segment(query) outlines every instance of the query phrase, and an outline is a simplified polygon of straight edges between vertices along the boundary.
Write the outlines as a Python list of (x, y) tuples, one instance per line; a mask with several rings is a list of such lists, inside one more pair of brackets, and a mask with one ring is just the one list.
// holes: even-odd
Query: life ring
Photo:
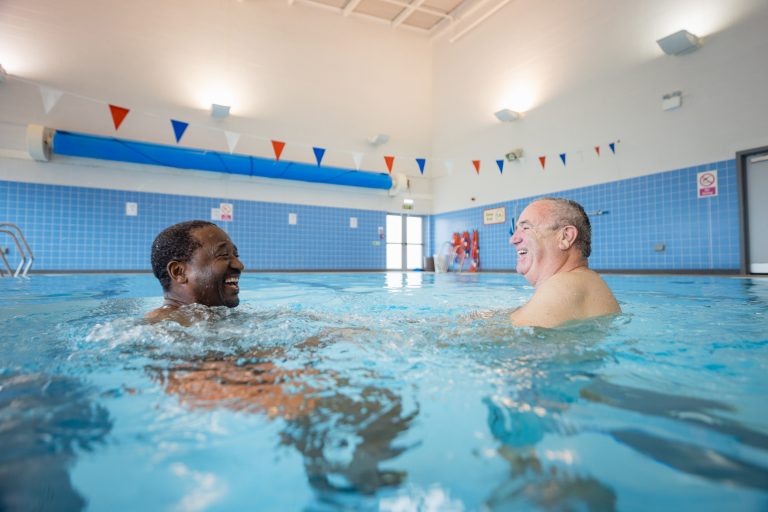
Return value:
[(477, 272), (479, 269), (479, 236), (477, 230), (473, 230), (472, 237), (472, 241), (470, 255), (470, 272)]

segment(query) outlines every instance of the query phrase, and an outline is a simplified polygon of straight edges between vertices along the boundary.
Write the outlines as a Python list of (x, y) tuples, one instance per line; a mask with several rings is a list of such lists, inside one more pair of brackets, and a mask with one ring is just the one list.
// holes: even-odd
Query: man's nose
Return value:
[(515, 245), (521, 242), (521, 238), (518, 233), (519, 232), (515, 231), (510, 238), (509, 242), (511, 245)]
[(230, 266), (237, 269), (241, 271), (243, 271), (245, 267), (241, 260), (237, 257), (233, 257), (235, 258), (230, 262)]

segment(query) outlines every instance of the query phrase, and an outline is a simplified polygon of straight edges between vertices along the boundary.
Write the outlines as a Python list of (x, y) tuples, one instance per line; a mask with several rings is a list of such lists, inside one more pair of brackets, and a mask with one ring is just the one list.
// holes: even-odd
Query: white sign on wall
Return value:
[(221, 219), (221, 212), (220, 208), (211, 208), (211, 220), (214, 221), (220, 221)]
[(220, 220), (225, 221), (233, 221), (233, 204), (229, 203), (220, 203)]
[(698, 198), (713, 197), (718, 195), (718, 181), (717, 170), (706, 171), (697, 173), (697, 182)]
[(126, 202), (125, 205), (125, 215), (128, 216), (137, 216), (138, 214), (138, 203), (134, 202)]
[(288, 221), (289, 225), (296, 225), (297, 223), (297, 214), (295, 213), (289, 213), (288, 217)]
[(349, 227), (354, 229), (358, 227), (358, 221), (357, 217), (350, 217), (349, 222)]
[(488, 209), (483, 211), (483, 223), (487, 225), (488, 224), (497, 224), (504, 223), (506, 219), (505, 211), (506, 213), (505, 207), (497, 207), (499, 208)]

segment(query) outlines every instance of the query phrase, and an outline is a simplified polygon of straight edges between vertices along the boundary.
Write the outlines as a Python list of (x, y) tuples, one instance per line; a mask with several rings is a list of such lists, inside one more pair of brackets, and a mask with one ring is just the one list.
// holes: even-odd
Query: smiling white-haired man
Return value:
[(619, 313), (620, 308), (612, 292), (600, 276), (588, 268), (588, 258), (591, 252), (591, 228), (589, 219), (582, 206), (574, 201), (560, 198), (546, 197), (532, 202), (521, 213), (510, 241), (517, 251), (516, 271), (524, 276), (535, 288), (535, 293), (528, 303), (513, 311), (510, 316), (514, 325), (523, 326), (555, 327), (573, 321)]

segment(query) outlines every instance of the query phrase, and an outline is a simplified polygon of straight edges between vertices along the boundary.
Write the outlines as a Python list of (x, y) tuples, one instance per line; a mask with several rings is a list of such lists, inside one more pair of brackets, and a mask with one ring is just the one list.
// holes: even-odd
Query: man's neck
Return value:
[(178, 293), (173, 291), (169, 291), (164, 294), (163, 308), (176, 309), (182, 306), (194, 303), (195, 301), (190, 298)]
[(552, 277), (558, 274), (589, 269), (588, 268), (588, 261), (584, 258), (580, 256), (576, 257), (570, 254), (566, 259), (559, 261), (552, 265), (552, 268), (541, 277), (537, 281), (534, 285), (534, 287), (539, 287)]

